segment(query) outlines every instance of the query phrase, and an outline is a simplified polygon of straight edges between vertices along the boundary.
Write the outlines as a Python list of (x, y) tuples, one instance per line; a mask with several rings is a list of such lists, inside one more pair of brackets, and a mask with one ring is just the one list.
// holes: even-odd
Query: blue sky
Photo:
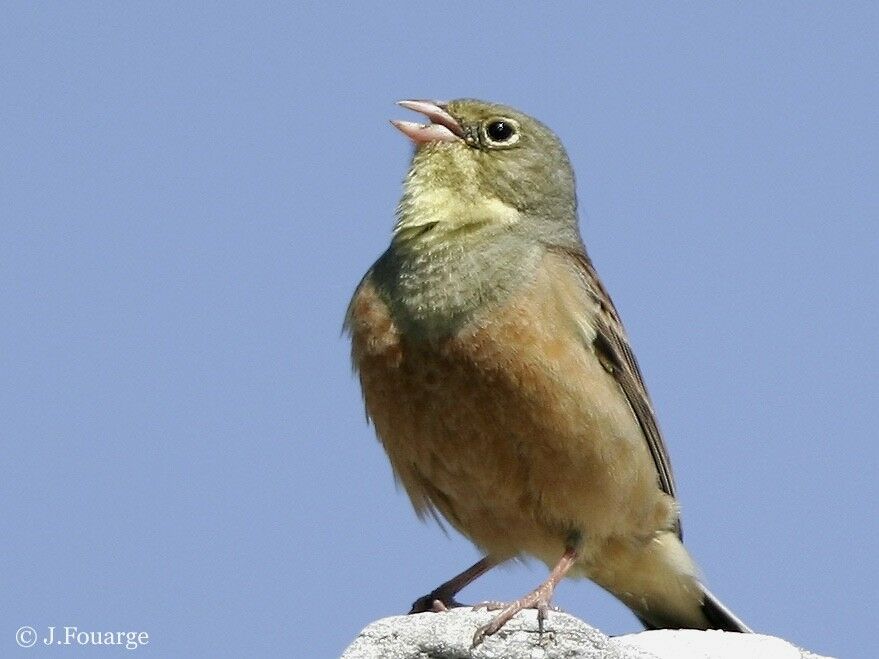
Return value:
[[(16, 648), (14, 633), (20, 626), (149, 631), (153, 656), (247, 656), (336, 656), (366, 622), (406, 610), (411, 601), (477, 558), (467, 540), (416, 521), (365, 418), (340, 326), (347, 301), (361, 275), (386, 245), (411, 146), (386, 121), (413, 116), (392, 104), (396, 99), (474, 96), (511, 104), (540, 118), (561, 136), (576, 168), (584, 237), (627, 326), (667, 438), (680, 491), (686, 541), (716, 593), (753, 627), (825, 653), (856, 657), (873, 645), (877, 599), (876, 445), (879, 228), (879, 9), (874, 3), (413, 3), (352, 10), (339, 4), (57, 3), (7, 5), (0, 31), (0, 305), (0, 412), (2, 430), (0, 655), (90, 656), (94, 648)], [(636, 632), (638, 623), (621, 605), (585, 581), (562, 585), (556, 603), (610, 633)], [(519, 596), (544, 577), (543, 566), (498, 570), (463, 592), (465, 602)]]

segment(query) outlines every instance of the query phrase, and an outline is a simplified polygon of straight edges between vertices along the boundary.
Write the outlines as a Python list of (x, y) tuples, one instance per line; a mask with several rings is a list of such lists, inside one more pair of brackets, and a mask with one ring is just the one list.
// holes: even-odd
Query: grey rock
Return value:
[(654, 654), (631, 652), (626, 648), (621, 648), (601, 632), (572, 616), (552, 611), (541, 638), (535, 610), (523, 611), (497, 633), (475, 648), (471, 648), (474, 633), (478, 627), (490, 621), (496, 613), (489, 611), (457, 608), (447, 612), (391, 617), (376, 621), (366, 627), (343, 655), (343, 659), (495, 659), (546, 659), (588, 657), (655, 659)]
[(497, 633), (475, 648), (471, 647), (474, 631), (493, 617), (494, 612), (463, 607), (444, 613), (432, 613), (384, 618), (368, 625), (344, 652), (341, 659), (562, 659), (589, 658), (600, 659), (729, 659), (745, 657), (756, 657), (768, 659), (826, 659), (799, 649), (782, 639), (756, 634), (740, 634), (717, 631), (673, 630), (658, 630), (611, 638), (576, 617), (560, 612), (551, 612), (543, 635), (539, 634), (536, 611), (523, 611)]

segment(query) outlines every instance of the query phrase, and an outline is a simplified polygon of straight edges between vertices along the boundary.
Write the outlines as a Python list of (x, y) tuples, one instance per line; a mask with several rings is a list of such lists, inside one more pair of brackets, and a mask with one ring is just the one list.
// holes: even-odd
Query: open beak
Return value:
[(431, 122), (427, 124), (420, 124), (415, 122), (392, 120), (391, 123), (408, 137), (417, 145), (430, 142), (453, 142), (463, 138), (464, 132), (457, 120), (449, 114), (439, 102), (423, 100), (404, 100), (397, 102), (399, 106), (424, 114)]

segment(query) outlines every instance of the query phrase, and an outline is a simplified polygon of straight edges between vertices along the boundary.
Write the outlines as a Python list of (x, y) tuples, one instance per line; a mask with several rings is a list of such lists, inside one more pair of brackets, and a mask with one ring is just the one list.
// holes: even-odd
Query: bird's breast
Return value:
[(430, 340), (408, 334), (377, 287), (367, 279), (356, 294), (349, 314), (354, 362), (360, 376), (367, 409), (397, 475), (420, 513), (434, 508), (484, 549), (499, 555), (531, 554), (557, 560), (567, 534), (576, 529), (600, 538), (625, 533), (651, 533), (662, 515), (655, 471), (633, 413), (612, 376), (605, 371), (591, 349), (590, 318), (597, 311), (565, 264), (547, 255), (528, 281), (488, 313), (475, 315), (451, 334)]
[[(484, 226), (479, 226), (470, 233), (434, 243), (425, 236), (405, 242), (396, 240), (373, 267), (369, 279), (384, 303), (397, 330), (413, 345), (417, 337), (434, 342), (459, 335), (463, 328), (476, 322), (505, 303), (513, 292), (526, 285), (533, 278), (541, 255), (539, 247), (514, 235), (495, 236)], [(430, 232), (445, 230), (436, 225)]]

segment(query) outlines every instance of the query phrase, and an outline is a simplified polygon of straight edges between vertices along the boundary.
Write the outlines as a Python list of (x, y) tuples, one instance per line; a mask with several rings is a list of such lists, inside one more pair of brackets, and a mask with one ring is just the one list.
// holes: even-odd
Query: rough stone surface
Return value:
[(767, 659), (827, 659), (801, 650), (781, 639), (757, 634), (737, 634), (718, 631), (664, 630), (646, 632), (611, 638), (577, 618), (560, 612), (551, 612), (543, 636), (539, 635), (535, 610), (522, 612), (499, 632), (475, 648), (471, 648), (474, 631), (493, 617), (493, 612), (460, 608), (444, 613), (432, 613), (384, 618), (368, 625), (342, 654), (342, 659), (571, 659), (579, 658), (624, 659), (738, 659), (744, 657)]

